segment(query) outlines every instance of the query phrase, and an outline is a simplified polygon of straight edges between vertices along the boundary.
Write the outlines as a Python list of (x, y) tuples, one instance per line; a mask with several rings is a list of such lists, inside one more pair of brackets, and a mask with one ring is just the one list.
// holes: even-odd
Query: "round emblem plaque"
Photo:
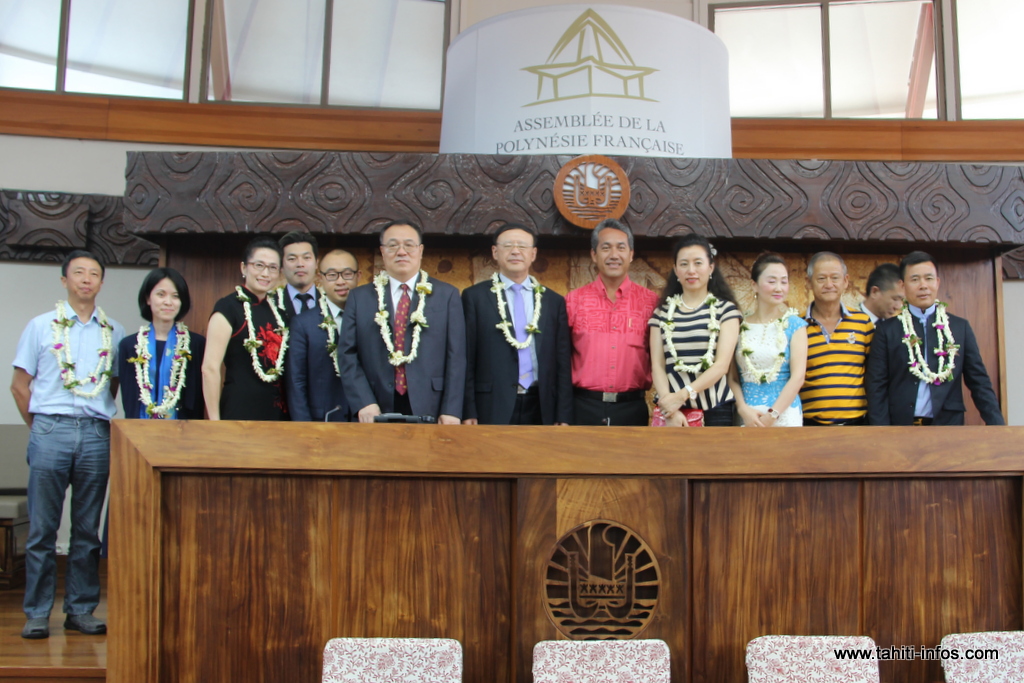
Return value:
[(653, 551), (637, 533), (616, 522), (605, 520), (591, 520), (569, 531), (556, 544), (547, 563), (544, 578), (546, 613), (557, 629), (569, 639), (581, 640), (630, 639), (639, 634), (649, 623), (657, 604), (660, 585), (660, 571)]
[(602, 155), (587, 155), (575, 158), (563, 166), (556, 177), (554, 185), (555, 202), (561, 215), (573, 224), (581, 228), (592, 229), (605, 218), (618, 219), (624, 214), (629, 202), (630, 188), (628, 177), (620, 165), (610, 158)]

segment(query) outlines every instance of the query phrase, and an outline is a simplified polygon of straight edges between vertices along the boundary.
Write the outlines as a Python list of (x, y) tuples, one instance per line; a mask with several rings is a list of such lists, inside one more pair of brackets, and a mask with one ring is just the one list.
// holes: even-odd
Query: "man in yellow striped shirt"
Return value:
[(810, 259), (808, 266), (808, 277), (815, 298), (807, 310), (808, 357), (804, 384), (800, 392), (805, 426), (831, 426), (865, 424), (867, 401), (864, 381), (866, 364), (874, 327), (867, 314), (858, 310), (850, 310), (840, 301), (850, 282), (845, 263), (839, 255), (831, 252), (819, 252)]

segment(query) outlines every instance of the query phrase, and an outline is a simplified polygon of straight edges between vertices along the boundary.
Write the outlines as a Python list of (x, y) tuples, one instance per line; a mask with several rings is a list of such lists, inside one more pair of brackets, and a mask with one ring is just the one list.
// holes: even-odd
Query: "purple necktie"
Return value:
[[(525, 342), (528, 337), (526, 330), (527, 322), (526, 311), (522, 284), (513, 284), (511, 287), (513, 291), (513, 310), (515, 337), (518, 342)], [(518, 350), (519, 372), (519, 384), (525, 388), (529, 388), (534, 382), (532, 358), (530, 347)]]

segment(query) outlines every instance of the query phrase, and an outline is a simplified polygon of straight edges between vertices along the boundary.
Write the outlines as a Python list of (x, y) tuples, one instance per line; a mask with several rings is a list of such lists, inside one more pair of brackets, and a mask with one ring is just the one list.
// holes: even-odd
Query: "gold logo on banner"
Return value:
[(557, 208), (563, 217), (576, 226), (591, 229), (606, 218), (619, 218), (624, 214), (630, 200), (630, 186), (628, 177), (620, 165), (610, 158), (602, 155), (588, 155), (575, 158), (562, 167), (556, 177), (554, 185), (554, 196)]
[(624, 44), (607, 22), (592, 9), (586, 9), (564, 33), (555, 45), (544, 64), (523, 68), (538, 76), (537, 101), (523, 106), (532, 106), (541, 103), (585, 97), (609, 97), (656, 101), (645, 96), (643, 78), (659, 70), (649, 67), (637, 66)]
[(653, 551), (637, 533), (618, 523), (606, 520), (591, 520), (573, 529), (558, 541), (547, 564), (544, 580), (546, 612), (557, 629), (568, 638), (579, 640), (630, 639), (639, 634), (649, 623), (657, 605), (660, 583), (660, 571)]

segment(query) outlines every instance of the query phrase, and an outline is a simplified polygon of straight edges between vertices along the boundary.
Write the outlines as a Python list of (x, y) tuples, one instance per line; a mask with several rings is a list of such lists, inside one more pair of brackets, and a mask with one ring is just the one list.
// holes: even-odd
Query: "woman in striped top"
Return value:
[(723, 276), (715, 268), (715, 252), (708, 240), (696, 234), (690, 234), (679, 240), (673, 247), (674, 267), (649, 324), (653, 383), (658, 396), (658, 407), (668, 426), (685, 426), (687, 422), (682, 410), (703, 410), (704, 426), (731, 426), (733, 422), (733, 396), (727, 381), (727, 374), (736, 347), (742, 315), (736, 305), (734, 295)]

